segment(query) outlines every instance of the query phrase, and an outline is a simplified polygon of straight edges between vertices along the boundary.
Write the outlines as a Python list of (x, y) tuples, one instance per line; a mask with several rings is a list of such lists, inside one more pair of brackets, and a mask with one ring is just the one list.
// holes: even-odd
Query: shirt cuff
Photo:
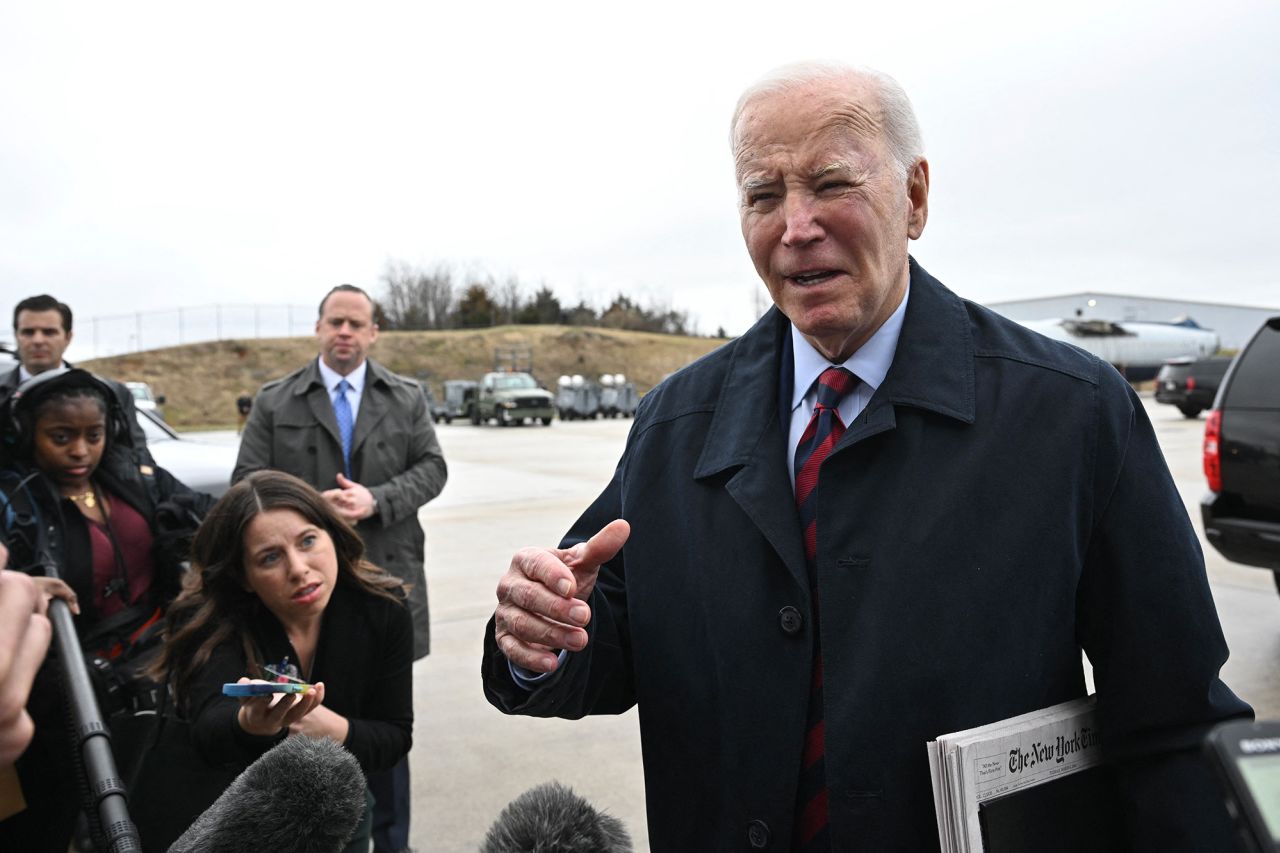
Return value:
[(518, 666), (508, 661), (509, 672), (515, 684), (526, 691), (532, 691), (549, 678), (557, 673), (564, 664), (568, 654), (567, 650), (559, 650), (557, 657), (557, 668), (551, 672), (545, 673), (537, 673)]

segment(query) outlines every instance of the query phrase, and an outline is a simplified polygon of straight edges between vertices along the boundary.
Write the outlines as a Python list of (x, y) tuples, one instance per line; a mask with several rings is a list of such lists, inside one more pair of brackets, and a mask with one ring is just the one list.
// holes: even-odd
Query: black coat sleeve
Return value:
[(1201, 549), (1140, 401), (1113, 371), (1106, 370), (1100, 384), (1094, 526), (1079, 590), (1077, 627), (1081, 643), (1093, 665), (1104, 745), (1117, 771), (1133, 851), (1235, 850), (1226, 813), (1200, 748), (1206, 734), (1217, 722), (1252, 715), (1251, 709), (1218, 678), (1228, 652), (1207, 580)]
[[(561, 668), (531, 691), (516, 684), (511, 677), (507, 660), (495, 642), (495, 626), (492, 617), (486, 628), (482, 674), (486, 698), (504, 713), (543, 717), (580, 718), (589, 714), (620, 714), (636, 703), (626, 596), (624, 548), (613, 560), (602, 566), (589, 602), (593, 614), (587, 627), (588, 645), (583, 651), (567, 655)], [(613, 520), (622, 517), (621, 496), (621, 464), (609, 485), (570, 529), (558, 547), (567, 548), (585, 541)]]
[[(359, 705), (348, 714), (349, 732), (345, 745), (367, 772), (390, 768), (412, 747), (413, 703), (412, 671), (413, 661), (413, 626), (407, 605), (375, 599), (369, 609), (370, 635), (380, 638), (377, 671), (364, 673)], [(346, 706), (334, 704), (335, 711)], [(349, 677), (357, 677), (357, 673), (348, 673)], [(337, 692), (340, 686), (335, 683), (334, 688)]]
[(284, 739), (284, 733), (269, 737), (250, 735), (241, 729), (237, 720), (240, 704), (236, 698), (222, 695), (221, 688), (224, 683), (234, 682), (246, 674), (247, 664), (237, 641), (229, 641), (215, 649), (208, 662), (195, 673), (188, 688), (189, 703), (186, 710), (191, 723), (190, 730), (193, 741), (205, 759), (215, 766), (247, 766), (272, 746)]

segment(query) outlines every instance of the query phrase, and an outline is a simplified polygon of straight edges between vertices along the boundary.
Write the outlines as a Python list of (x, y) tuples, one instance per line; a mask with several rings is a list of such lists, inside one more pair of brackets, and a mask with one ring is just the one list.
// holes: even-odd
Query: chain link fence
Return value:
[(81, 344), (88, 343), (95, 358), (199, 342), (229, 339), (287, 337), (312, 334), (316, 319), (316, 306), (292, 305), (213, 304), (208, 306), (137, 312), (126, 314), (93, 317), (76, 324), (76, 341)]

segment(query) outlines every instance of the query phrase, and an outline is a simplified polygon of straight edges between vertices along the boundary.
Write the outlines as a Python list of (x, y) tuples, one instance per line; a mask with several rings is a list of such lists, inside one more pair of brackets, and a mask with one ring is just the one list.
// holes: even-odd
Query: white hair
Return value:
[(730, 126), (730, 145), (736, 157), (738, 147), (737, 130), (740, 118), (748, 104), (759, 97), (775, 94), (821, 81), (849, 79), (866, 81), (873, 85), (880, 109), (884, 139), (901, 178), (905, 180), (910, 170), (923, 156), (923, 140), (914, 110), (904, 89), (889, 75), (871, 68), (832, 62), (811, 62), (792, 63), (774, 69), (744, 91), (737, 102)]

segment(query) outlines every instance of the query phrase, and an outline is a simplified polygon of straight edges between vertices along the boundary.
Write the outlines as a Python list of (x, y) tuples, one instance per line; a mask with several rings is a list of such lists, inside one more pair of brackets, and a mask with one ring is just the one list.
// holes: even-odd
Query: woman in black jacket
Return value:
[[(4, 464), (0, 471), (0, 536), (10, 551), (9, 568), (29, 572), (46, 593), (66, 599), (72, 607), (82, 648), (106, 659), (117, 657), (154, 623), (180, 587), (183, 529), (190, 533), (213, 499), (188, 489), (166, 471), (138, 460), (115, 396), (103, 381), (81, 369), (61, 369), (38, 374), (19, 387), (10, 401), (5, 423)], [(65, 722), (66, 704), (55, 663), (49, 659), (38, 678), (28, 708), (36, 726), (36, 739), (17, 764), (27, 809), (0, 823), (0, 849), (65, 853), (79, 804)], [(130, 757), (117, 754), (117, 763), (124, 765)]]
[[(244, 767), (286, 736), (327, 737), (347, 747), (366, 773), (391, 767), (407, 753), (412, 743), (413, 629), (402, 582), (365, 560), (362, 539), (319, 493), (298, 478), (274, 470), (256, 471), (231, 488), (210, 511), (196, 535), (192, 548), (193, 568), (168, 615), (164, 655), (158, 671), (172, 683), (178, 708), (190, 720), (192, 739), (209, 762)], [(305, 694), (276, 694), (237, 699), (223, 694), (223, 683), (260, 679), (302, 681), (315, 686)], [(349, 849), (368, 849), (368, 813)]]

